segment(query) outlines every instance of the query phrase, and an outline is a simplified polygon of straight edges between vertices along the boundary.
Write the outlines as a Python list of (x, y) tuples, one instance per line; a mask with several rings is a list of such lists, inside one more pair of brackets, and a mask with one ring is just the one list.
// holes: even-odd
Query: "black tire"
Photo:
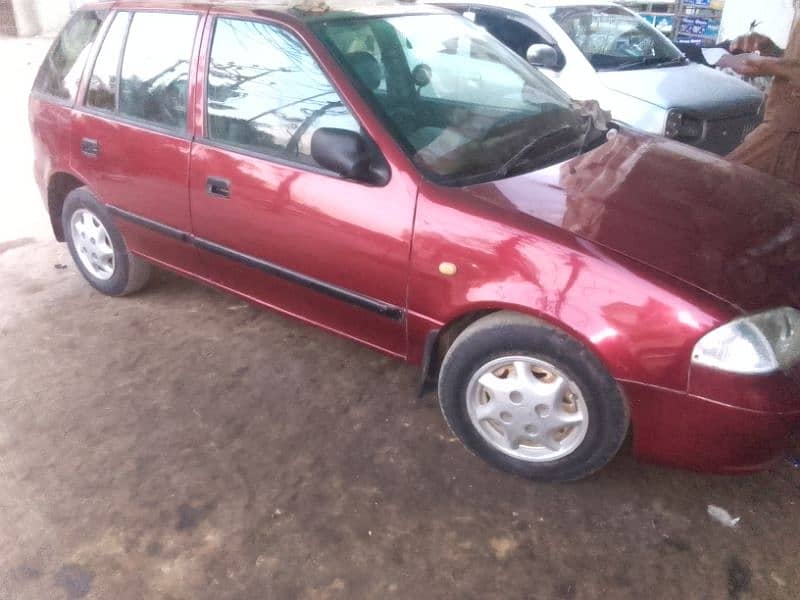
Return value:
[[(543, 481), (570, 481), (587, 477), (610, 462), (626, 439), (629, 422), (628, 407), (615, 381), (608, 373), (598, 358), (582, 344), (563, 332), (539, 320), (515, 313), (505, 311), (492, 314), (473, 323), (461, 333), (446, 353), (441, 369), (438, 386), (439, 402), (446, 421), (456, 436), (473, 452), (497, 468), (529, 479)], [(588, 412), (588, 423), (584, 439), (570, 454), (547, 462), (533, 462), (514, 457), (502, 452), (490, 444), (472, 423), (467, 409), (467, 388), (473, 375), (491, 360), (512, 355), (527, 356), (548, 362), (574, 382), (580, 390)]]
[[(151, 265), (143, 259), (130, 253), (121, 234), (115, 225), (108, 211), (85, 186), (70, 191), (65, 200), (62, 212), (62, 224), (65, 238), (74, 262), (84, 277), (92, 287), (104, 294), (116, 297), (135, 293), (144, 287), (151, 277)], [(71, 222), (73, 214), (80, 209), (88, 210), (104, 227), (112, 244), (114, 259), (113, 274), (107, 279), (98, 278), (85, 266), (79, 256), (76, 242), (73, 238)]]

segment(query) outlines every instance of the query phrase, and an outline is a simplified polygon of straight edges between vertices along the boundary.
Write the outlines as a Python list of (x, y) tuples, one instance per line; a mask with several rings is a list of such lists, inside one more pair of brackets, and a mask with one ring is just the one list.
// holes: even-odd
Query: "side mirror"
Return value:
[(559, 56), (557, 50), (551, 46), (546, 44), (533, 44), (527, 49), (526, 58), (529, 63), (534, 66), (553, 70), (558, 69), (559, 63)]
[(350, 179), (358, 180), (377, 185), (382, 185), (389, 181), (389, 169), (382, 157), (372, 143), (359, 133), (353, 131), (336, 128), (320, 128), (313, 133), (311, 140), (311, 156), (320, 166)]

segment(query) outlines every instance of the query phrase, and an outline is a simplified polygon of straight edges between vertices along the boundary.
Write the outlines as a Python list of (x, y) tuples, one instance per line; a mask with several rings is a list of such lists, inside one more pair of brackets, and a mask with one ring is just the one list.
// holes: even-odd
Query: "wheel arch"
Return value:
[(545, 312), (516, 305), (490, 304), (467, 307), (448, 319), (441, 327), (428, 330), (425, 337), (423, 352), (421, 377), (419, 391), (420, 396), (435, 388), (443, 358), (452, 344), (467, 327), (476, 321), (495, 313), (504, 312), (517, 314), (545, 324), (570, 336), (586, 347), (601, 363), (610, 374), (611, 370), (601, 354), (592, 342), (579, 332)]
[(83, 187), (85, 183), (70, 173), (61, 171), (52, 174), (48, 180), (47, 189), (47, 207), (53, 232), (57, 240), (61, 242), (65, 242), (65, 237), (61, 220), (62, 213), (65, 199), (69, 193), (78, 188)]

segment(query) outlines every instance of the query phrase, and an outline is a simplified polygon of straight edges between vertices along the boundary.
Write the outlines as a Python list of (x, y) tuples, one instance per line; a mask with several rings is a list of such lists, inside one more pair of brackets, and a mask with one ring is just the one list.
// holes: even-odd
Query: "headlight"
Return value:
[(667, 116), (665, 131), (665, 135), (670, 138), (680, 140), (695, 140), (701, 137), (703, 133), (703, 122), (676, 110), (670, 110)]
[(762, 374), (787, 369), (800, 362), (800, 311), (785, 307), (737, 319), (705, 335), (696, 345), (693, 352), (693, 362), (713, 368), (735, 373), (748, 374)]

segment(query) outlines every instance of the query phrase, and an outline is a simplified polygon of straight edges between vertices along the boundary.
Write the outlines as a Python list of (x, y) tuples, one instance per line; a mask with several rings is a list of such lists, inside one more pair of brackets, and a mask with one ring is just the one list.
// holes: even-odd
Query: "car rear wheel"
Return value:
[(123, 238), (115, 226), (107, 210), (101, 205), (87, 188), (83, 187), (71, 191), (65, 200), (62, 215), (62, 224), (65, 238), (74, 261), (86, 280), (98, 291), (111, 296), (122, 296), (133, 293), (143, 288), (151, 276), (151, 268), (150, 264), (129, 252)]
[(531, 479), (548, 481), (573, 480), (588, 476), (608, 463), (618, 451), (626, 436), (629, 419), (627, 406), (614, 380), (595, 356), (577, 340), (542, 322), (516, 313), (499, 312), (479, 320), (471, 325), (456, 339), (444, 358), (439, 379), (439, 399), (444, 416), (452, 430), (468, 448), (494, 466)]

